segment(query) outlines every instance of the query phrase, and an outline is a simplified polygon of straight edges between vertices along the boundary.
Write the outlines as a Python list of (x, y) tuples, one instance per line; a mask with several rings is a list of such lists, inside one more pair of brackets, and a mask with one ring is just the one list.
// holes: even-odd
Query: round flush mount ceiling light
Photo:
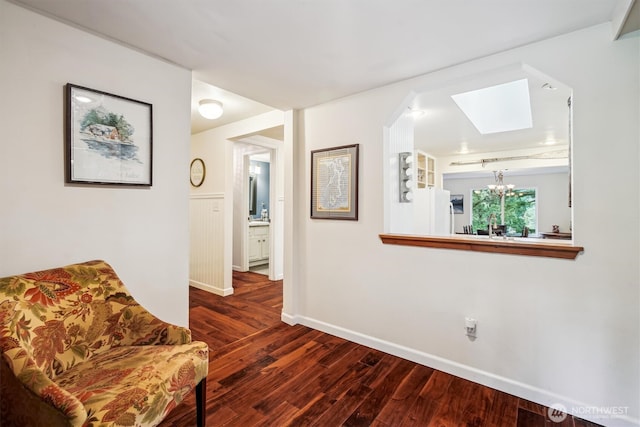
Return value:
[(199, 102), (198, 112), (204, 117), (211, 120), (216, 119), (222, 116), (223, 112), (223, 106), (221, 102), (214, 100), (208, 99), (204, 99)]
[(410, 116), (415, 119), (422, 117), (424, 114), (425, 116), (425, 111), (417, 108), (414, 108), (408, 107), (409, 113)]

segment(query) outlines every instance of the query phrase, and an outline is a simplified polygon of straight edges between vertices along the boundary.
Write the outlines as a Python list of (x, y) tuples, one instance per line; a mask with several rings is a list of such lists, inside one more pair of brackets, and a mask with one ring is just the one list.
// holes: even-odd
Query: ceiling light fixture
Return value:
[(222, 116), (223, 112), (223, 106), (221, 102), (215, 100), (209, 99), (204, 99), (199, 102), (198, 112), (204, 117), (211, 120), (216, 119)]
[(425, 116), (425, 111), (420, 109), (414, 109), (410, 107), (408, 107), (409, 113), (410, 116), (415, 119), (422, 117), (424, 114)]
[(494, 194), (498, 195), (501, 199), (504, 195), (511, 196), (516, 195), (513, 191), (516, 185), (510, 184), (504, 184), (503, 180), (504, 180), (503, 170), (499, 171), (494, 171), (494, 177), (496, 184), (491, 184), (487, 185), (488, 189)]
[(253, 165), (250, 165), (250, 175), (252, 176), (259, 175), (261, 172), (261, 167), (258, 165), (257, 164), (255, 165), (251, 164)]

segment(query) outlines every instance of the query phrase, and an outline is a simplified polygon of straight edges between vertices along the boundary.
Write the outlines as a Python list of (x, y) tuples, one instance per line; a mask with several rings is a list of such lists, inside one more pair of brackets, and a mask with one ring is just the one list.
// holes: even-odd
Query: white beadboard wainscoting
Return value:
[(191, 195), (190, 200), (190, 276), (189, 285), (223, 296), (233, 294), (233, 287), (225, 288), (224, 279), (224, 193), (209, 193), (205, 194)]

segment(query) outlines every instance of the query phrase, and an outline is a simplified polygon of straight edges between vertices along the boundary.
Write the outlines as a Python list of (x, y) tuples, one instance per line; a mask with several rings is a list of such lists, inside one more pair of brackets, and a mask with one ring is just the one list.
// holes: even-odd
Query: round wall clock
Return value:
[(205, 165), (203, 160), (199, 158), (195, 158), (191, 163), (190, 168), (190, 181), (192, 186), (197, 187), (201, 186), (205, 179), (206, 171)]

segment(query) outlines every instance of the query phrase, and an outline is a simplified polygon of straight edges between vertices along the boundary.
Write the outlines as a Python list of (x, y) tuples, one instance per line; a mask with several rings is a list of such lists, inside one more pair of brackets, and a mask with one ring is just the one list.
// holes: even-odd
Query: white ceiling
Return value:
[[(212, 0), (11, 0), (16, 3), (86, 30), (193, 70), (196, 90), (203, 84), (213, 85), (212, 91), (220, 90), (228, 106), (227, 117), (214, 124), (242, 115), (235, 108), (231, 95), (236, 94), (258, 103), (249, 105), (259, 111), (267, 106), (279, 109), (304, 108), (519, 46), (605, 22), (612, 22), (612, 40), (619, 32), (637, 30), (637, 23), (630, 28), (626, 18), (635, 0), (494, 0), (488, 1), (442, 0), (236, 0), (232, 1)], [(206, 124), (194, 123), (197, 130)], [(194, 101), (201, 92), (194, 91)]]

